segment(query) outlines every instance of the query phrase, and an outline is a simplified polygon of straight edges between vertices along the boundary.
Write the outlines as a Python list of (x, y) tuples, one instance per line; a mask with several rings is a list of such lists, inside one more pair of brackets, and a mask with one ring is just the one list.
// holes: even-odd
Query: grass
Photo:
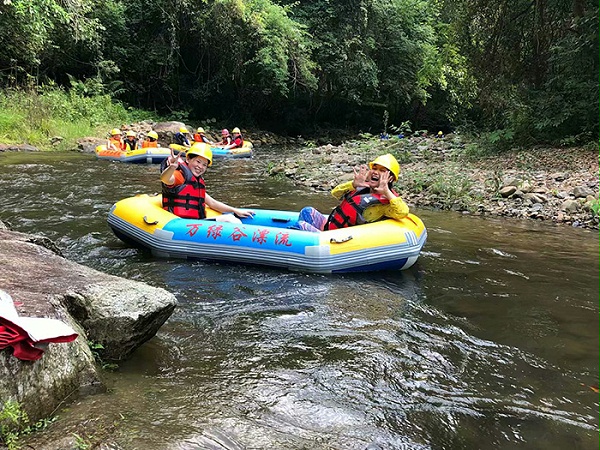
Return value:
[(11, 144), (30, 144), (42, 150), (71, 150), (77, 148), (77, 139), (86, 136), (104, 136), (107, 130), (124, 124), (146, 119), (151, 120), (159, 119), (149, 112), (127, 108), (107, 95), (85, 96), (51, 86), (43, 86), (28, 90), (8, 90), (0, 92), (0, 142)]

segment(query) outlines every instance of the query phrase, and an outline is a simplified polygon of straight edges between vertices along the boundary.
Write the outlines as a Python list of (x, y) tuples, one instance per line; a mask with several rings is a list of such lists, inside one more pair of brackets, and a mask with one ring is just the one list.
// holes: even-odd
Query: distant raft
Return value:
[(363, 225), (315, 233), (291, 228), (298, 218), (298, 212), (253, 209), (255, 213), (254, 218), (242, 218), (242, 224), (216, 221), (220, 213), (207, 209), (207, 220), (182, 219), (162, 209), (162, 195), (143, 195), (123, 199), (112, 206), (108, 218), (108, 223), (116, 236), (125, 242), (150, 250), (154, 256), (273, 266), (296, 271), (320, 273), (356, 272), (384, 270), (407, 269), (415, 263), (427, 238), (427, 231), (422, 221), (416, 216), (411, 214), (401, 221), (389, 219)]
[[(244, 141), (242, 147), (238, 148), (227, 149), (217, 146), (211, 146), (213, 158), (248, 158), (252, 157), (253, 151), (253, 144), (249, 141)], [(175, 150), (182, 151), (186, 151), (187, 147), (177, 144), (170, 144), (169, 147)]]
[(130, 151), (125, 151), (108, 149), (106, 145), (98, 145), (95, 150), (96, 157), (99, 159), (129, 163), (146, 164), (158, 164), (165, 160), (171, 153), (170, 148), (143, 148)]

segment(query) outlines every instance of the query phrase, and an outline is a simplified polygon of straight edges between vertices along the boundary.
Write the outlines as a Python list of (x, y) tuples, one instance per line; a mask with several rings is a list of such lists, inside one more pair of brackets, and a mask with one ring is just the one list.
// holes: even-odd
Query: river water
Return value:
[[(158, 166), (99, 162), (91, 154), (0, 154), (0, 185), (4, 202), (0, 217), (18, 231), (42, 234), (54, 240), (68, 258), (106, 272), (165, 288), (176, 295), (180, 304), (161, 330), (113, 373), (105, 373), (109, 392), (85, 398), (58, 413), (62, 421), (93, 421), (103, 416), (111, 418), (110, 440), (119, 448), (152, 450), (173, 449), (598, 449), (598, 406), (599, 350), (598, 304), (599, 244), (597, 232), (533, 222), (472, 217), (446, 212), (415, 210), (428, 227), (429, 239), (417, 264), (407, 271), (336, 275), (293, 273), (270, 268), (157, 259), (124, 244), (113, 235), (106, 223), (108, 209), (120, 198), (159, 191)], [(210, 195), (236, 206), (296, 210), (310, 204), (325, 211), (335, 204), (328, 194), (309, 192), (288, 182), (262, 176), (267, 160), (277, 160), (279, 152), (298, 151), (259, 147), (252, 160), (218, 160), (206, 175)]]

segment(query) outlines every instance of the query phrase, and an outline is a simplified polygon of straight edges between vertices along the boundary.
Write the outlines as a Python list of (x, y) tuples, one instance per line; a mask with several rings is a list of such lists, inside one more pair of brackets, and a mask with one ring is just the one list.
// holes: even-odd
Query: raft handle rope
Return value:
[(151, 225), (156, 225), (160, 222), (158, 220), (152, 221), (154, 222), (149, 222), (146, 215), (145, 217), (144, 215), (143, 219), (146, 224)]
[(330, 243), (334, 243), (339, 244), (344, 243), (349, 241), (354, 238), (353, 237), (352, 235), (348, 235), (347, 237), (340, 239), (332, 238), (330, 239)]

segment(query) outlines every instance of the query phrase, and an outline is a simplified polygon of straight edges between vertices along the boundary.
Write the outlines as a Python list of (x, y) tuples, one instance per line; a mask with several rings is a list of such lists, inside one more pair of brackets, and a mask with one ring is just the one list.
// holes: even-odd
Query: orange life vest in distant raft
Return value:
[(142, 148), (157, 148), (158, 146), (158, 142), (156, 141), (150, 141), (149, 139), (145, 139), (142, 143)]
[(342, 202), (331, 212), (323, 230), (329, 230), (347, 227), (366, 223), (363, 214), (368, 207), (379, 204), (384, 205), (389, 204), (389, 200), (384, 195), (370, 193), (370, 190), (367, 186), (350, 192), (344, 195)]
[(175, 187), (169, 187), (162, 183), (162, 205), (164, 209), (182, 218), (195, 219), (202, 219), (206, 218), (204, 202), (205, 203), (206, 190), (203, 177), (202, 176), (196, 177), (185, 163), (181, 163), (178, 168), (183, 174), (185, 180), (183, 184)]
[(123, 151), (125, 150), (125, 146), (123, 142), (122, 142), (120, 138), (115, 139), (111, 138), (109, 139), (109, 143), (113, 145), (115, 147), (110, 149), (114, 150), (115, 149)]
[(203, 134), (195, 133), (193, 136), (193, 140), (196, 142), (202, 142), (210, 144), (210, 142), (208, 138)]

